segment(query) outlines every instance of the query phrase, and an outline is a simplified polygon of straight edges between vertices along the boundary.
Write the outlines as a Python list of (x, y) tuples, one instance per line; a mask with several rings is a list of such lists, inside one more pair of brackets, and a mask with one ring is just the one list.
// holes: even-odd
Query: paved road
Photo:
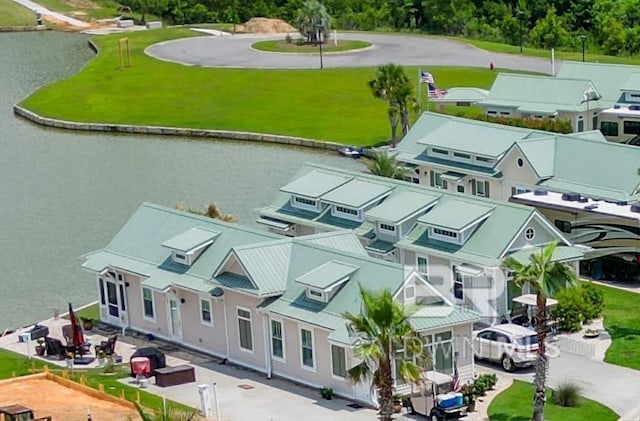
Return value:
[[(559, 384), (566, 381), (574, 382), (580, 386), (585, 397), (599, 402), (607, 406), (622, 416), (639, 407), (640, 403), (638, 396), (640, 389), (640, 371), (609, 364), (566, 352), (555, 358), (550, 359), (549, 376), (549, 385), (554, 388)], [(534, 369), (527, 369), (519, 370), (512, 374), (503, 373), (496, 365), (482, 362), (477, 364), (501, 375), (511, 376), (516, 379), (532, 383), (534, 376)]]
[[(460, 42), (438, 38), (401, 35), (352, 33), (338, 35), (338, 39), (358, 39), (372, 43), (374, 47), (363, 51), (323, 55), (324, 66), (329, 68), (342, 67), (369, 67), (391, 62), (407, 65), (420, 65), (426, 68), (430, 65), (451, 65), (455, 66), (488, 67), (492, 63), (499, 68), (534, 71), (544, 73), (551, 73), (550, 60), (515, 55), (488, 52)], [(200, 37), (176, 40), (153, 45), (146, 49), (146, 53), (161, 60), (177, 62), (184, 64), (209, 67), (266, 68), (319, 68), (319, 54), (308, 55), (259, 52), (251, 49), (251, 45), (261, 39), (279, 39), (283, 36), (271, 37), (251, 35), (236, 35), (229, 37)]]
[[(80, 20), (69, 17), (63, 14), (51, 11), (44, 7), (32, 1), (28, 0), (12, 0), (17, 3), (35, 12), (39, 12), (43, 16), (49, 16), (59, 21), (65, 22), (73, 26), (81, 28), (85, 28), (90, 26), (88, 23)], [(36, 19), (34, 13), (34, 25)]]

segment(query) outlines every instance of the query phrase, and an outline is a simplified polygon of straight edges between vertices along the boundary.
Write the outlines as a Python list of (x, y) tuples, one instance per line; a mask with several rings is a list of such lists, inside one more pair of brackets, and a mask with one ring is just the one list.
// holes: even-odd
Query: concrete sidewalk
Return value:
[[(35, 12), (37, 12), (44, 16), (49, 16), (57, 20), (79, 28), (87, 28), (90, 26), (89, 23), (73, 18), (57, 12), (50, 11), (45, 7), (38, 4), (30, 0), (12, 0), (15, 2)], [(34, 17), (34, 23), (35, 21), (35, 15)]]

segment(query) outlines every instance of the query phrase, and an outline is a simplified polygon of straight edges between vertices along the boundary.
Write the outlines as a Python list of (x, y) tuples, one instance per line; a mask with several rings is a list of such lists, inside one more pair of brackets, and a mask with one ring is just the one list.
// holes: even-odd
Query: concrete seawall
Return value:
[(72, 130), (134, 134), (160, 135), (173, 136), (225, 139), (255, 141), (308, 147), (336, 151), (345, 145), (332, 142), (327, 142), (304, 138), (280, 135), (235, 131), (204, 129), (176, 128), (171, 127), (96, 123), (84, 123), (67, 121), (43, 117), (18, 105), (14, 105), (14, 113), (37, 124), (57, 128)]

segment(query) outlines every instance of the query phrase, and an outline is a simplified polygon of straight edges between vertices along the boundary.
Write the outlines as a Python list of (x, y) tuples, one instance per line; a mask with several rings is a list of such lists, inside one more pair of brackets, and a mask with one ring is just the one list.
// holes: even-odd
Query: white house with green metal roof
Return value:
[(568, 120), (575, 132), (580, 132), (597, 129), (597, 114), (609, 106), (600, 102), (601, 95), (593, 82), (587, 79), (568, 78), (518, 74), (500, 73), (496, 78), (486, 98), (476, 102), (488, 116), (500, 117), (545, 118)]
[[(520, 294), (501, 265), (504, 258), (510, 255), (523, 256), (525, 261), (528, 255), (550, 242), (557, 241), (561, 244), (556, 256), (559, 261), (571, 263), (576, 270), (585, 249), (573, 245), (534, 208), (419, 186), (409, 182), (382, 178), (367, 174), (307, 163), (280, 192), (271, 206), (261, 209), (259, 223), (267, 225), (272, 232), (292, 236), (326, 232), (345, 228), (354, 230), (370, 255), (385, 260), (398, 262), (423, 275), (448, 301), (474, 309), (493, 322), (508, 316), (512, 298)], [(327, 176), (343, 182), (332, 186), (344, 198), (344, 202), (336, 202), (336, 197), (330, 189), (319, 195), (313, 179), (324, 180)], [(371, 190), (368, 198), (358, 202), (368, 204), (358, 208), (349, 198), (364, 194), (369, 190), (356, 191), (364, 186), (386, 185), (383, 196), (377, 187)], [(348, 212), (333, 213), (334, 206), (346, 207)], [(312, 197), (314, 201), (314, 211), (304, 206)], [(325, 195), (331, 197), (331, 201), (324, 202)]]
[[(147, 333), (227, 360), (264, 373), (268, 377), (275, 375), (315, 387), (331, 386), (336, 393), (348, 398), (369, 403), (373, 402), (370, 386), (365, 384), (355, 385), (346, 379), (346, 371), (359, 362), (352, 351), (357, 338), (350, 334), (342, 314), (357, 311), (361, 305), (359, 291), (361, 287), (372, 290), (389, 289), (400, 303), (415, 306), (417, 310), (409, 320), (422, 337), (438, 371), (452, 374), (454, 354), (462, 382), (471, 379), (474, 371), (470, 341), (473, 323), (481, 319), (481, 315), (469, 309), (456, 306), (428, 282), (423, 275), (402, 265), (370, 257), (352, 231), (341, 230), (304, 237), (289, 238), (152, 204), (142, 204), (105, 248), (83, 256), (85, 269), (95, 274), (101, 319), (119, 328)], [(353, 180), (350, 175), (343, 175), (342, 185), (330, 176), (308, 190), (303, 182), (289, 186), (290, 190), (318, 198)], [(361, 183), (372, 183), (371, 196), (386, 195), (385, 183), (357, 179)], [(352, 202), (367, 207), (370, 199), (361, 197)], [(397, 380), (396, 390), (402, 393), (408, 386)], [(406, 358), (402, 350), (397, 350), (396, 359)]]

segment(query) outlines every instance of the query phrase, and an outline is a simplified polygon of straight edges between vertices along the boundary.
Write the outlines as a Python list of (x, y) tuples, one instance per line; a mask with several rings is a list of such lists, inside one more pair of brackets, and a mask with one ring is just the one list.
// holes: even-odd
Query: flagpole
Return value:
[(422, 82), (422, 72), (420, 67), (418, 70), (418, 77), (419, 75), (418, 82), (418, 98), (419, 114), (421, 114), (422, 108), (421, 88)]

